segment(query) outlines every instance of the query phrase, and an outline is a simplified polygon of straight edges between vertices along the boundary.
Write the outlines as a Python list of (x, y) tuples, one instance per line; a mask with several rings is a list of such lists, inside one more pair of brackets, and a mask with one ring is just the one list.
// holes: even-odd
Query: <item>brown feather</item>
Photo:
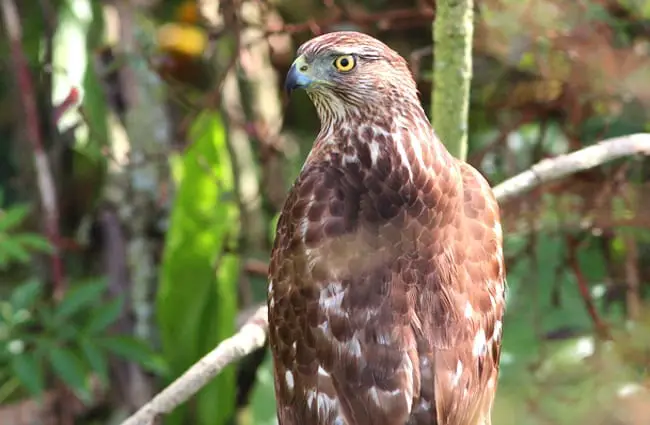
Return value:
[(345, 32), (322, 35), (303, 45), (298, 52), (309, 57), (351, 49), (380, 58), (359, 64), (357, 73), (334, 88), (309, 93), (321, 117), (322, 128), (312, 150), (287, 199), (280, 218), (270, 264), (269, 317), (279, 421), (281, 425), (488, 425), (498, 375), (505, 282), (498, 206), (485, 179), (470, 166), (453, 158), (439, 141), (418, 101), (417, 90), (403, 58), (375, 39), (359, 33)]

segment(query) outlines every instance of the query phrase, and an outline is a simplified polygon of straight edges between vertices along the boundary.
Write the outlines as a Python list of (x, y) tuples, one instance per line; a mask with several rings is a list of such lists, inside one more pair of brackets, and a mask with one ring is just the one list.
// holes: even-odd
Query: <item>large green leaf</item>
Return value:
[[(170, 365), (173, 377), (177, 377), (202, 356), (211, 350), (222, 340), (233, 334), (237, 304), (236, 300), (239, 262), (238, 256), (224, 253), (228, 241), (238, 239), (238, 211), (234, 202), (225, 201), (223, 195), (233, 190), (233, 178), (225, 137), (225, 131), (218, 113), (204, 112), (195, 121), (190, 133), (192, 145), (183, 157), (173, 159), (173, 171), (178, 188), (167, 234), (157, 301), (157, 315), (160, 327), (164, 354)], [(177, 409), (167, 420), (169, 424), (193, 423), (199, 425), (221, 425), (233, 415), (235, 394), (235, 371), (231, 366), (197, 394), (195, 416), (191, 416), (186, 406)]]

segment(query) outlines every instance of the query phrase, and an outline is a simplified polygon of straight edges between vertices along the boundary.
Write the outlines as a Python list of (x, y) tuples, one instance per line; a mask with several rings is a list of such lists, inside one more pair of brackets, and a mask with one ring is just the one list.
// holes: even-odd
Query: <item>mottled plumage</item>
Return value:
[(369, 36), (354, 32), (336, 32), (319, 36), (302, 45), (287, 79), (288, 88), (305, 88), (316, 107), (322, 128), (301, 172), (289, 194), (279, 220), (270, 266), (269, 317), (279, 421), (281, 425), (490, 425), (490, 412), (497, 381), (504, 305), (505, 274), (498, 206), (486, 181), (474, 168), (452, 157), (437, 138), (419, 102), (417, 90), (405, 60), (387, 46)]

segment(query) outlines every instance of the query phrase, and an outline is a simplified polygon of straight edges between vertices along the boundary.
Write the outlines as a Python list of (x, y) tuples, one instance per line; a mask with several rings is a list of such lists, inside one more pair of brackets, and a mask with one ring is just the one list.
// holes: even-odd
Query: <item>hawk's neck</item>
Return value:
[(321, 130), (309, 155), (308, 162), (330, 162), (336, 165), (356, 167), (387, 175), (400, 166), (406, 170), (404, 183), (413, 182), (421, 170), (429, 178), (442, 179), (461, 182), (458, 163), (438, 139), (424, 111), (416, 98), (393, 103), (379, 102), (375, 105), (364, 105), (358, 108), (349, 108), (337, 114), (329, 114), (325, 117), (321, 116)]

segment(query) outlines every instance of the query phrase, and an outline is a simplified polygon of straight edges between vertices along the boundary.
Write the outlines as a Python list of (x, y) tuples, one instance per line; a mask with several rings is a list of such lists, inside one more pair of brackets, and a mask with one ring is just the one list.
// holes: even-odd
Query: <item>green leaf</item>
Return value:
[(51, 245), (48, 240), (39, 234), (29, 233), (24, 233), (17, 235), (15, 235), (11, 238), (23, 246), (39, 252), (50, 253), (54, 251)]
[(5, 232), (12, 229), (21, 223), (29, 212), (29, 208), (25, 205), (17, 205), (3, 211), (0, 211), (0, 232)]
[[(190, 131), (191, 147), (180, 157), (172, 157), (171, 166), (177, 189), (166, 237), (156, 304), (163, 353), (170, 367), (172, 377), (178, 376), (220, 342), (234, 333), (234, 318), (237, 312), (237, 287), (239, 267), (239, 256), (224, 253), (228, 240), (237, 240), (240, 220), (236, 203), (223, 201), (223, 194), (232, 191), (234, 186), (225, 129), (219, 113), (205, 112), (196, 118)], [(190, 422), (197, 425), (226, 425), (233, 415), (232, 407), (235, 403), (236, 369), (229, 367), (202, 389), (196, 398), (196, 406), (192, 413), (183, 405), (166, 418), (167, 425), (180, 425)], [(221, 400), (218, 406), (214, 403), (215, 399)]]
[(43, 287), (41, 282), (35, 279), (32, 279), (18, 286), (13, 290), (9, 300), (15, 310), (26, 309), (31, 308), (41, 294)]
[(25, 263), (29, 261), (30, 257), (29, 253), (19, 244), (11, 238), (0, 242), (0, 251), (4, 251), (4, 253), (8, 256), (10, 260), (16, 261), (21, 263)]
[(142, 341), (126, 335), (116, 335), (112, 336), (96, 338), (97, 344), (117, 355), (138, 363), (143, 364), (149, 363), (154, 354), (150, 347)]
[(97, 374), (104, 384), (108, 384), (108, 372), (106, 354), (95, 344), (91, 341), (84, 338), (79, 341), (80, 347), (85, 358), (93, 371)]
[(119, 318), (124, 302), (123, 297), (117, 297), (99, 308), (93, 311), (90, 319), (85, 327), (85, 331), (89, 334), (95, 334), (104, 330)]
[(81, 363), (75, 354), (70, 349), (52, 346), (48, 352), (49, 361), (56, 375), (65, 383), (84, 401), (89, 401), (91, 397), (86, 384), (86, 373)]
[(11, 361), (11, 368), (14, 375), (32, 396), (40, 396), (44, 388), (44, 380), (42, 368), (35, 352), (24, 352), (20, 354), (12, 356)]
[(88, 282), (78, 285), (67, 292), (64, 298), (57, 307), (55, 313), (55, 319), (61, 319), (71, 316), (99, 300), (106, 288), (106, 283), (102, 280)]

